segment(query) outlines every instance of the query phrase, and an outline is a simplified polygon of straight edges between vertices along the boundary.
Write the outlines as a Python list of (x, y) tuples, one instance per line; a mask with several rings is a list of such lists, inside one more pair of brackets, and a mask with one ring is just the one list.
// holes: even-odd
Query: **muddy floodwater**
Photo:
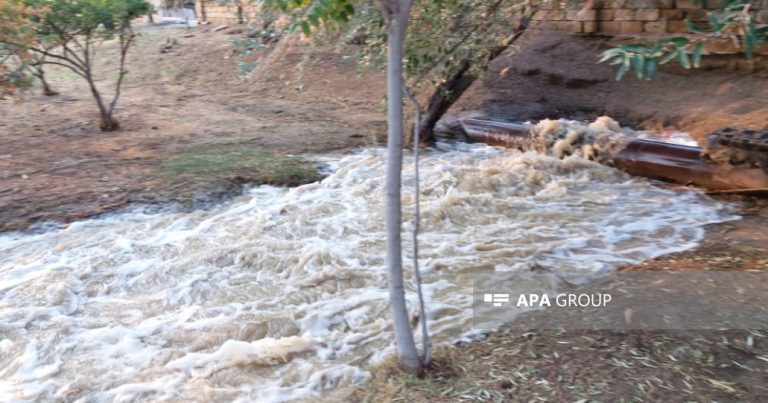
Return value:
[[(0, 236), (0, 401), (236, 401), (335, 400), (368, 376), (364, 366), (393, 352), (384, 264), (384, 150), (372, 149), (328, 160), (332, 173), (321, 182), (295, 188), (255, 187), (231, 202), (208, 211), (149, 213), (138, 211), (78, 222), (42, 233), (7, 233)], [(420, 247), (430, 327), (438, 343), (471, 335), (471, 275), (477, 271), (515, 271), (543, 268), (561, 273), (593, 274), (695, 246), (704, 236), (703, 225), (734, 219), (732, 207), (713, 200), (693, 190), (664, 188), (574, 156), (560, 160), (540, 154), (503, 151), (480, 145), (460, 145), (429, 152), (422, 159), (422, 232)], [(412, 211), (412, 160), (406, 158), (404, 203), (407, 211)], [(404, 263), (411, 279), (410, 237), (406, 236)], [(412, 228), (410, 213), (405, 213), (404, 232)], [(411, 310), (415, 317), (415, 293), (410, 293)]]

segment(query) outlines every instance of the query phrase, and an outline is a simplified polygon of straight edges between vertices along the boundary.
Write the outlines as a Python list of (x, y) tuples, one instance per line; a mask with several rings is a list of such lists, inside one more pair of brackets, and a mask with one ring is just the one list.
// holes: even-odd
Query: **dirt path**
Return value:
[[(22, 99), (0, 100), (0, 231), (26, 228), (34, 222), (53, 220), (66, 222), (112, 210), (130, 203), (176, 203), (195, 206), (237, 193), (242, 182), (294, 184), (316, 178), (295, 159), (284, 160), (281, 156), (314, 153), (343, 148), (375, 145), (384, 132), (384, 119), (376, 94), (378, 90), (364, 77), (349, 76), (355, 67), (343, 64), (340, 54), (316, 48), (303, 71), (296, 68), (296, 62), (304, 58), (305, 45), (298, 43), (286, 50), (253, 83), (239, 80), (237, 65), (229, 41), (234, 37), (224, 32), (210, 32), (210, 28), (168, 29), (142, 33), (132, 54), (117, 116), (122, 128), (109, 134), (98, 131), (96, 107), (82, 80), (65, 70), (52, 68), (49, 74), (52, 86), (62, 94), (51, 98), (27, 92)], [(99, 66), (105, 77), (114, 77), (111, 59), (116, 50), (108, 43), (102, 51)], [(180, 172), (175, 167), (196, 168), (184, 159), (198, 161), (201, 155), (207, 158), (205, 166)], [(282, 171), (299, 167), (310, 176), (284, 175)], [(170, 52), (160, 53), (160, 46), (169, 39), (176, 42)], [(232, 153), (244, 153), (251, 158), (249, 166), (241, 155), (221, 159)], [(267, 47), (258, 55), (269, 55), (273, 49)], [(110, 83), (103, 79), (98, 83), (105, 87)], [(310, 80), (314, 77), (323, 77), (319, 82)]]

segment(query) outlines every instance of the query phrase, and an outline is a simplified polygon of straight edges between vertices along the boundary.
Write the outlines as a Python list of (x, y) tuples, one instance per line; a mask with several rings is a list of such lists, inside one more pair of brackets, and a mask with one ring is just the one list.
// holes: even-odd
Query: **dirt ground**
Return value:
[(764, 402), (768, 392), (768, 338), (767, 331), (688, 332), (554, 331), (498, 331), (481, 342), (439, 349), (424, 379), (404, 374), (391, 361), (375, 369), (373, 381), (356, 391), (348, 400), (355, 402), (466, 402), (471, 401), (496, 402)]
[(707, 135), (721, 128), (731, 126), (760, 129), (768, 126), (768, 57), (761, 56), (748, 63), (741, 56), (713, 55), (703, 57), (701, 69), (686, 70), (672, 63), (664, 64), (653, 81), (639, 80), (630, 73), (621, 81), (615, 81), (615, 66), (597, 63), (597, 55), (608, 47), (610, 38), (575, 36), (560, 32), (531, 32), (525, 33), (514, 49), (495, 60), (483, 81), (473, 86), (453, 109), (453, 113), (470, 112), (511, 121), (537, 120), (547, 118), (593, 119), (603, 115), (611, 116), (623, 125), (654, 130), (676, 128), (688, 132), (699, 141), (706, 139)]
[[(64, 69), (51, 68), (49, 74), (52, 87), (62, 95), (43, 97), (37, 89), (18, 98), (0, 100), (0, 231), (22, 229), (42, 221), (66, 222), (109, 211), (133, 203), (166, 204), (171, 203), (196, 207), (237, 194), (243, 182), (293, 184), (314, 180), (316, 175), (306, 177), (254, 170), (233, 158), (225, 163), (187, 172), (174, 171), (173, 166), (190, 166), (182, 160), (206, 155), (244, 152), (252, 156), (261, 153), (273, 159), (257, 163), (271, 166), (285, 162), (276, 157), (324, 152), (329, 150), (376, 145), (386, 131), (381, 99), (382, 81), (355, 75), (354, 61), (346, 61), (332, 50), (314, 47), (306, 69), (295, 67), (305, 59), (307, 45), (294, 41), (291, 46), (263, 49), (261, 71), (250, 83), (241, 80), (230, 40), (236, 36), (202, 27), (195, 29), (167, 29), (143, 31), (129, 57), (128, 74), (118, 106), (119, 131), (106, 133), (98, 130), (97, 109), (83, 80)], [(117, 50), (110, 44), (105, 44), (98, 70), (104, 72), (98, 85), (106, 87), (115, 75), (115, 63), (109, 61)], [(177, 41), (168, 53), (161, 53), (160, 47), (168, 41)], [(300, 161), (288, 160), (289, 166), (300, 165)]]

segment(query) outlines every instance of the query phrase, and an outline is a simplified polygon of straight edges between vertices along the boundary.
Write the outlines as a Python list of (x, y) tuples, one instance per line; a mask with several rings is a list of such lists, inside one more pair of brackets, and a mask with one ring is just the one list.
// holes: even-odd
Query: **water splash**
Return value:
[[(123, 214), (79, 222), (44, 234), (0, 234), (0, 400), (7, 401), (204, 401), (219, 400), (238, 401), (333, 400), (368, 376), (363, 366), (393, 351), (384, 266), (383, 196), (384, 168), (383, 151), (375, 149), (344, 157), (334, 164), (335, 172), (321, 182), (290, 189), (260, 186), (219, 209), (189, 213)], [(730, 219), (726, 207), (692, 190), (669, 190), (577, 157), (558, 159), (534, 153), (504, 152), (487, 146), (463, 145), (422, 157), (422, 261), (430, 327), (438, 342), (452, 340), (470, 330), (471, 276), (474, 271), (543, 268), (562, 273), (594, 273), (692, 247), (702, 238), (704, 224)], [(404, 203), (407, 209), (413, 200), (410, 160), (406, 160)], [(413, 292), (409, 294), (411, 308), (416, 306)]]

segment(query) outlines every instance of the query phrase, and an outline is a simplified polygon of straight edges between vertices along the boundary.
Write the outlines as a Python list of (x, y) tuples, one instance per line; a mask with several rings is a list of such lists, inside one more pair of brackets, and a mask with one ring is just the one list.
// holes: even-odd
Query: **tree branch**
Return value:
[(427, 320), (424, 297), (422, 287), (422, 280), (418, 260), (418, 235), (420, 231), (420, 186), (419, 163), (419, 152), (420, 142), (419, 138), (421, 114), (421, 106), (415, 96), (411, 93), (403, 80), (403, 92), (411, 102), (414, 109), (415, 121), (413, 131), (414, 174), (414, 188), (415, 199), (413, 241), (413, 265), (419, 304), (422, 339), (422, 362), (425, 366), (431, 362), (431, 350), (430, 341), (427, 324)]
[[(451, 55), (464, 43), (480, 28), (479, 23), (471, 26), (470, 30), (457, 42), (449, 49), (445, 52), (415, 79), (412, 83), (412, 87), (418, 87), (419, 83), (432, 71), (444, 61), (447, 57)], [(503, 0), (499, 0), (490, 6), (489, 9), (488, 15), (495, 14)]]
[[(59, 55), (55, 53), (52, 53), (47, 50), (40, 49), (36, 48), (30, 48), (30, 50), (38, 53), (46, 57), (61, 60), (67, 63), (69, 68), (74, 70), (77, 69), (84, 74), (88, 71), (82, 66), (75, 61), (65, 56)], [(46, 63), (51, 63), (50, 61)]]
[(129, 27), (127, 34), (124, 30), (119, 34), (120, 48), (121, 52), (120, 57), (119, 70), (120, 68), (118, 79), (115, 86), (115, 94), (110, 104), (109, 111), (110, 117), (114, 110), (121, 93), (121, 87), (124, 76), (128, 73), (125, 69), (125, 63), (128, 51), (133, 39), (133, 33)]
[(69, 69), (81, 77), (86, 78), (86, 74), (84, 71), (80, 70), (80, 66), (73, 64), (71, 60), (63, 56), (58, 55), (54, 54), (35, 48), (30, 48), (30, 50), (37, 52), (43, 56), (59, 60), (63, 60), (65, 62), (58, 62), (50, 60), (45, 60), (44, 63), (47, 64), (56, 65), (65, 67)]

